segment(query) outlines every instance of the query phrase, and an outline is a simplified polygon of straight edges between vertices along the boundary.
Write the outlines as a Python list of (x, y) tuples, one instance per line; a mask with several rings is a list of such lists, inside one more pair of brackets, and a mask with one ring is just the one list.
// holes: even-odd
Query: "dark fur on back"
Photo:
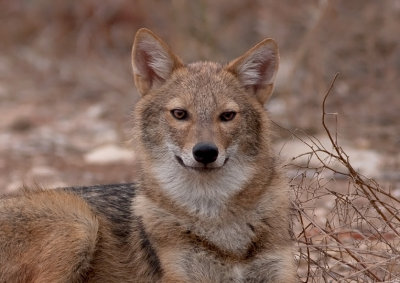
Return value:
[(63, 189), (72, 192), (84, 198), (97, 212), (106, 217), (112, 224), (112, 230), (115, 235), (121, 238), (121, 240), (126, 241), (130, 234), (132, 222), (135, 218), (132, 214), (131, 204), (135, 194), (135, 184), (131, 183), (132, 184), (120, 184), (100, 185), (85, 187), (74, 187)]
[[(109, 222), (111, 226), (111, 230), (118, 240), (116, 244), (122, 248), (126, 247), (129, 251), (129, 245), (132, 238), (139, 239), (141, 248), (144, 253), (144, 257), (156, 277), (160, 276), (162, 272), (158, 256), (149, 239), (141, 218), (135, 215), (131, 206), (137, 190), (136, 184), (131, 183), (121, 184), (98, 185), (86, 187), (73, 187), (62, 189), (78, 195), (87, 201), (97, 214), (103, 215)], [(131, 235), (134, 231), (136, 235)]]

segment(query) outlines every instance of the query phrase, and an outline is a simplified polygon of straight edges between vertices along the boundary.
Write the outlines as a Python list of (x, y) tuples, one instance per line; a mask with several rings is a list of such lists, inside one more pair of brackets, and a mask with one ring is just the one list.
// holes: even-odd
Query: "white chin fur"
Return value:
[(176, 160), (174, 151), (170, 151), (168, 155), (160, 162), (153, 164), (152, 169), (159, 183), (162, 190), (178, 205), (182, 206), (191, 213), (199, 216), (210, 217), (217, 217), (229, 199), (242, 188), (247, 181), (251, 178), (253, 170), (250, 165), (237, 159), (236, 156), (229, 155), (229, 159), (224, 165), (225, 157), (221, 160), (222, 164), (218, 169), (205, 172), (198, 172), (185, 167)]

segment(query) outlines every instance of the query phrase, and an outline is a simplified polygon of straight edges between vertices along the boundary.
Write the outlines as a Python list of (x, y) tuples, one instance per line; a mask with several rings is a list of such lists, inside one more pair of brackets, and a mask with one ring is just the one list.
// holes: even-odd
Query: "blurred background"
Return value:
[[(161, 1), (95, 0), (14, 0), (0, 2), (0, 192), (10, 192), (25, 184), (35, 184), (47, 186), (83, 185), (131, 181), (135, 179), (135, 155), (129, 146), (130, 113), (138, 96), (131, 76), (130, 53), (135, 31), (141, 27), (148, 27), (162, 37), (184, 61), (215, 60), (226, 62), (240, 55), (254, 44), (266, 37), (272, 37), (278, 42), (281, 52), (281, 63), (276, 90), (268, 106), (272, 119), (279, 125), (300, 135), (311, 134), (324, 141), (324, 132), (321, 124), (322, 100), (335, 74), (340, 73), (327, 104), (327, 112), (337, 113), (328, 117), (329, 124), (356, 167), (369, 176), (379, 179), (394, 190), (400, 191), (400, 4), (398, 0), (331, 0), (283, 0), (279, 1), (261, 0), (186, 1), (182, 0)], [(304, 148), (298, 144), (289, 132), (277, 126), (276, 143), (284, 159), (299, 155)]]

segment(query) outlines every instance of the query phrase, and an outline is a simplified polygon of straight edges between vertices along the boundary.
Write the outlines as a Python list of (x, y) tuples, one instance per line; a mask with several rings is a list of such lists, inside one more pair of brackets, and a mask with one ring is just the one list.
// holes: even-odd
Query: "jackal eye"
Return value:
[(227, 111), (229, 112), (223, 112), (220, 116), (220, 120), (224, 122), (230, 121), (234, 119), (236, 115), (236, 112), (232, 111)]
[(171, 115), (178, 120), (183, 120), (187, 119), (188, 115), (187, 111), (182, 109), (174, 109), (170, 111)]

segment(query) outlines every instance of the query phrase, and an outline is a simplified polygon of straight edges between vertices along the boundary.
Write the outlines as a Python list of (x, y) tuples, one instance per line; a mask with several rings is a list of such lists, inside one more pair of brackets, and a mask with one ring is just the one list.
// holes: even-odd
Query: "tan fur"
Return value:
[(2, 199), (0, 203), (0, 252), (0, 282), (75, 282), (83, 278), (89, 269), (95, 248), (98, 230), (98, 221), (88, 206), (82, 199), (75, 195), (62, 192), (46, 191), (26, 192), (23, 197)]
[[(14, 196), (7, 196), (0, 200), (0, 282), (296, 282), (292, 254), (292, 243), (289, 235), (288, 188), (279, 166), (271, 150), (269, 121), (263, 105), (271, 95), (279, 61), (278, 48), (273, 40), (266, 39), (226, 66), (210, 62), (199, 62), (185, 65), (160, 38), (147, 29), (140, 29), (136, 36), (132, 52), (132, 63), (135, 83), (142, 98), (135, 107), (134, 140), (141, 167), (138, 183), (52, 190), (26, 191)], [(205, 162), (195, 158), (194, 147), (200, 143), (206, 143), (218, 149), (214, 160)], [(185, 118), (179, 119), (174, 114), (176, 109), (186, 112)], [(227, 122), (224, 114), (235, 113)]]

